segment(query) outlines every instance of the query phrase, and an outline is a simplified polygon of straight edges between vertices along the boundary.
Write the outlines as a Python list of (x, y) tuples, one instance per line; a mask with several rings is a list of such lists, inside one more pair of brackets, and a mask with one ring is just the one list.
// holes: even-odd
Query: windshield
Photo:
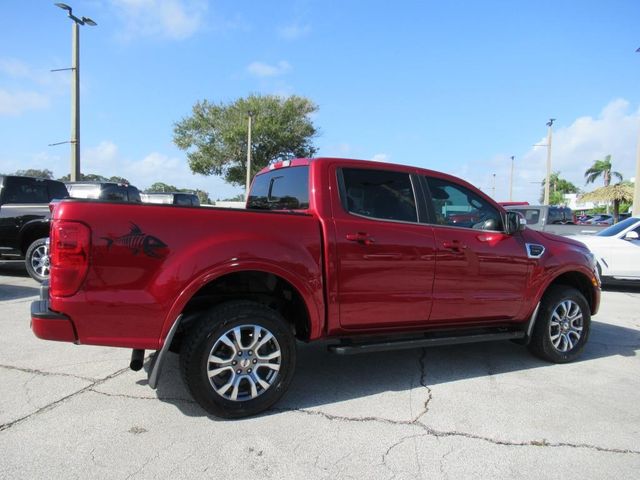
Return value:
[(597, 233), (596, 236), (609, 237), (614, 236), (618, 234), (640, 220), (637, 218), (630, 217)]

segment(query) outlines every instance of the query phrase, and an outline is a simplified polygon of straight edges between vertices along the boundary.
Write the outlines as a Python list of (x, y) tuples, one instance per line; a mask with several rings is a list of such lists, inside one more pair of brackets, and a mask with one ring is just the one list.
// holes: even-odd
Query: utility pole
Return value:
[(547, 123), (548, 128), (547, 147), (546, 177), (545, 183), (544, 198), (544, 205), (549, 205), (550, 197), (550, 187), (551, 165), (551, 157), (552, 135), (552, 126), (555, 120), (553, 117)]
[(514, 168), (514, 162), (515, 156), (511, 156), (511, 171), (510, 176), (509, 195), (509, 201), (513, 201), (512, 192), (513, 188)]
[(492, 174), (493, 178), (492, 193), (492, 197), (495, 201), (496, 182), (496, 173)]
[[(640, 217), (640, 130), (639, 132), (638, 143), (637, 147), (636, 162), (635, 181), (633, 202), (632, 215), (635, 217)], [(640, 47), (635, 51), (640, 53)]]
[(247, 151), (247, 167), (246, 184), (245, 201), (248, 200), (249, 193), (251, 181), (251, 148), (252, 142), (251, 138), (252, 120), (254, 114), (251, 110), (248, 113), (248, 128)]
[(97, 23), (88, 17), (78, 17), (72, 14), (72, 8), (64, 3), (56, 3), (55, 5), (62, 9), (67, 11), (67, 16), (73, 21), (72, 28), (72, 64), (71, 68), (72, 72), (71, 101), (71, 136), (70, 140), (71, 148), (71, 157), (70, 180), (75, 181), (80, 180), (81, 171), (80, 166), (80, 101), (79, 80), (80, 76), (79, 71), (80, 66), (79, 57), (79, 25), (97, 26)]

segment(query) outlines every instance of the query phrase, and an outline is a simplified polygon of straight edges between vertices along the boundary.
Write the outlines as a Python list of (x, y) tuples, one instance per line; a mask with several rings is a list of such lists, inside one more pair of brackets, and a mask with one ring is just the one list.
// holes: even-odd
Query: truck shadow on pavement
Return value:
[[(403, 392), (418, 388), (477, 378), (541, 368), (563, 368), (538, 359), (530, 354), (525, 347), (507, 341), (341, 356), (329, 353), (326, 349), (328, 342), (319, 342), (312, 344), (298, 344), (298, 356), (295, 377), (286, 395), (273, 409), (262, 414), (267, 416), (286, 410), (312, 409), (332, 404), (360, 399), (389, 392)], [(640, 331), (594, 320), (589, 341), (580, 359), (574, 363), (586, 362), (612, 356), (635, 356), (640, 348)], [(157, 391), (159, 400), (173, 404), (187, 416), (210, 416), (193, 402), (182, 381), (178, 365), (178, 355), (172, 354), (167, 357)], [(362, 410), (366, 403), (356, 403), (353, 416), (369, 417), (373, 413)], [(401, 398), (380, 398), (380, 402), (394, 402)]]
[[(6, 277), (0, 280), (0, 301), (14, 300), (24, 298), (35, 296), (39, 295), (39, 286), (35, 281), (31, 280), (25, 268), (23, 261), (0, 261), (0, 277)], [(27, 285), (19, 285), (13, 284), (12, 278), (27, 278), (33, 286)]]

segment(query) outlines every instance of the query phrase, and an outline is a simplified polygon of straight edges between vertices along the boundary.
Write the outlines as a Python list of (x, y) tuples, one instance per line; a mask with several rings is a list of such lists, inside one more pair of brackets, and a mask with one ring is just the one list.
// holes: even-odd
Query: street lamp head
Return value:
[(640, 52), (640, 48), (639, 47), (636, 51), (636, 52)]
[(548, 121), (546, 125), (550, 127), (551, 127), (556, 119), (554, 118), (550, 118), (550, 120)]
[(83, 24), (85, 24), (91, 26), (97, 26), (97, 23), (90, 18), (88, 17), (82, 17)]
[(60, 8), (69, 12), (70, 15), (72, 11), (72, 8), (69, 6), (63, 3), (55, 3), (55, 7), (56, 6)]

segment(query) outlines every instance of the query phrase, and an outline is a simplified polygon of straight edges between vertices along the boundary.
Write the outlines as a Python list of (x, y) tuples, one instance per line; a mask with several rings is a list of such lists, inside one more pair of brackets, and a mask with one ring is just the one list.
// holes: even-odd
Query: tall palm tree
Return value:
[[(597, 178), (603, 176), (604, 186), (607, 187), (610, 185), (612, 176), (617, 177), (620, 182), (624, 179), (619, 172), (612, 171), (611, 156), (609, 153), (603, 160), (595, 160), (593, 164), (585, 173), (586, 183), (594, 183)], [(606, 213), (610, 213), (610, 203), (607, 201), (606, 208)]]
[(593, 164), (585, 173), (586, 183), (594, 183), (597, 178), (601, 176), (603, 177), (604, 185), (605, 187), (610, 185), (612, 176), (617, 177), (621, 182), (623, 179), (622, 175), (618, 172), (612, 171), (611, 159), (611, 155), (606, 155), (603, 160), (595, 160)]

